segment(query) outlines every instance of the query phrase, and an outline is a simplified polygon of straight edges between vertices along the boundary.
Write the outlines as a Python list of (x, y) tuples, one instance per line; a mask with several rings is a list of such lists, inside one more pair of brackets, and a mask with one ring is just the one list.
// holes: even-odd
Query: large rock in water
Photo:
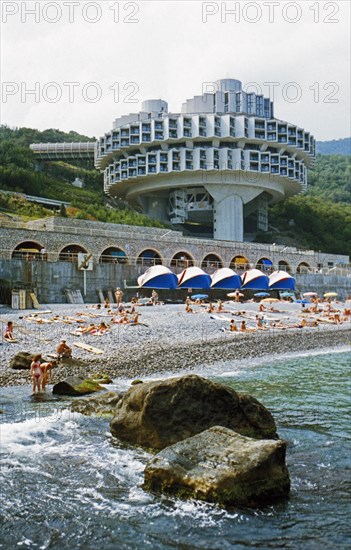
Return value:
[(116, 413), (110, 424), (111, 432), (116, 437), (148, 448), (161, 449), (216, 425), (221, 425), (244, 435), (255, 438), (274, 438), (276, 434), (276, 427), (273, 417), (267, 409), (251, 396), (239, 394), (229, 387), (216, 383), (195, 375), (190, 375), (181, 377), (135, 385), (128, 390), (116, 407)]
[(30, 369), (31, 362), (33, 361), (34, 354), (27, 352), (19, 352), (11, 359), (10, 364), (10, 368), (17, 370), (26, 370)]
[(100, 416), (113, 416), (115, 412), (116, 405), (122, 397), (122, 394), (112, 391), (108, 391), (110, 392), (105, 392), (101, 395), (86, 398), (77, 400), (72, 403), (70, 407), (71, 411), (80, 413), (89, 416), (95, 415)]
[(81, 378), (77, 376), (68, 376), (65, 380), (58, 383), (54, 385), (52, 390), (54, 394), (72, 396), (77, 396), (89, 394), (100, 391), (105, 389), (93, 380)]
[(238, 505), (253, 506), (265, 504), (288, 496), (290, 488), (289, 472), (285, 464), (286, 443), (280, 440), (257, 440), (240, 435), (226, 428), (216, 426), (161, 451), (147, 463), (144, 473), (144, 488), (156, 492), (164, 492), (183, 498), (193, 498), (217, 503), (224, 506)]

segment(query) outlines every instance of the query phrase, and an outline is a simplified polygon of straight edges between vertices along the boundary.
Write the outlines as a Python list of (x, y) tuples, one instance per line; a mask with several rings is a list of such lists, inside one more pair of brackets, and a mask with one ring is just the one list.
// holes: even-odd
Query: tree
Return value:
[(67, 214), (65, 205), (63, 204), (65, 203), (61, 203), (59, 212), (59, 216), (62, 217), (67, 218)]

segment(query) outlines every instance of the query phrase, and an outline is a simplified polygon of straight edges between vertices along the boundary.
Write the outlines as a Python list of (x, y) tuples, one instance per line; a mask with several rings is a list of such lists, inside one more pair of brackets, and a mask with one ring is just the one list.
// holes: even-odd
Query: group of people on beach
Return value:
[(43, 360), (42, 355), (38, 353), (34, 356), (30, 366), (30, 375), (33, 386), (33, 393), (37, 393), (43, 391), (45, 391), (47, 383), (52, 383), (52, 369), (58, 365), (58, 361), (63, 358), (72, 358), (72, 349), (67, 345), (66, 340), (62, 340), (56, 348), (57, 360), (47, 361)]

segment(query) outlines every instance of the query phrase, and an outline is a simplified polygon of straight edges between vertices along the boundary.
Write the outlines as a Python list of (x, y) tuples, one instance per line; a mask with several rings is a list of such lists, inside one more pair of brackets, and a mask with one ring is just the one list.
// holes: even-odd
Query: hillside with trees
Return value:
[(344, 139), (333, 140), (321, 142), (322, 141), (317, 141), (316, 146), (316, 150), (317, 154), (328, 155), (351, 155), (351, 138), (342, 138)]

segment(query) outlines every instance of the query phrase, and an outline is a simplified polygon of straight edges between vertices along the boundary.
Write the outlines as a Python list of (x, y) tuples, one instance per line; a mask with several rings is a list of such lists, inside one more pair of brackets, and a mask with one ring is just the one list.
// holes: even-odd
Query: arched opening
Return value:
[(76, 244), (72, 244), (63, 248), (59, 254), (59, 261), (73, 262), (77, 262), (78, 260), (78, 253), (82, 253), (86, 254), (87, 250), (81, 246)]
[(301, 262), (297, 267), (296, 272), (299, 274), (304, 274), (308, 273), (311, 269), (310, 265), (306, 262)]
[(16, 246), (12, 253), (12, 259), (30, 260), (40, 260), (47, 261), (47, 253), (45, 248), (40, 244), (36, 242), (32, 241), (24, 241)]
[(147, 250), (142, 251), (137, 258), (137, 262), (136, 260), (137, 265), (140, 265), (149, 267), (155, 265), (162, 265), (162, 259), (159, 253), (154, 250), (150, 249), (145, 249)]
[(126, 253), (121, 249), (117, 247), (109, 247), (103, 251), (98, 262), (103, 263), (104, 263), (126, 264), (128, 260), (127, 257)]
[(279, 260), (278, 263), (278, 270), (284, 271), (288, 273), (292, 273), (292, 271), (291, 267), (288, 262), (283, 260)]
[(240, 271), (244, 271), (250, 268), (250, 263), (247, 257), (240, 255), (236, 255), (231, 261), (229, 267), (235, 271), (239, 272)]
[(261, 271), (266, 273), (270, 273), (274, 270), (273, 263), (269, 258), (264, 257), (260, 259), (259, 259), (257, 263), (257, 269), (261, 270)]
[(210, 269), (215, 270), (223, 267), (223, 263), (219, 256), (215, 254), (207, 254), (202, 261), (201, 266), (202, 269), (206, 269), (206, 270)]
[(170, 263), (171, 267), (174, 267), (184, 269), (188, 267), (190, 267), (194, 265), (194, 261), (192, 257), (189, 253), (182, 251), (180, 251), (173, 256)]

